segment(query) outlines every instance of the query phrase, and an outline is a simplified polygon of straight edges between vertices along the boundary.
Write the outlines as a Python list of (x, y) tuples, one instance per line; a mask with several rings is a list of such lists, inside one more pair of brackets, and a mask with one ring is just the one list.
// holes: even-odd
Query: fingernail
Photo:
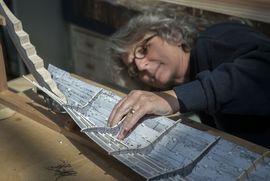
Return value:
[(121, 134), (119, 134), (117, 138), (120, 140), (124, 139), (123, 138), (123, 135)]

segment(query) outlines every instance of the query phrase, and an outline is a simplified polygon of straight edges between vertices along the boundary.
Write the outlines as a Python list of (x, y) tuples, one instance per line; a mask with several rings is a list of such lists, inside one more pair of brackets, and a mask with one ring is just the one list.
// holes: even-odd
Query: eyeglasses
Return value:
[(133, 78), (138, 76), (138, 72), (139, 72), (137, 67), (135, 63), (135, 59), (141, 59), (145, 58), (148, 53), (150, 45), (148, 44), (147, 44), (150, 40), (156, 36), (158, 35), (156, 34), (155, 34), (151, 36), (142, 41), (139, 45), (136, 46), (134, 50), (133, 55), (132, 63), (129, 65), (128, 66), (128, 72), (129, 76)]

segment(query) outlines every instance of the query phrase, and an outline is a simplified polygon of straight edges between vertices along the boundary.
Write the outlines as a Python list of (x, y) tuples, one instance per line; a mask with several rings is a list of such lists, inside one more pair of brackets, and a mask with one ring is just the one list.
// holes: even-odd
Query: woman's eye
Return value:
[(148, 51), (144, 48), (146, 47), (142, 47), (136, 52), (141, 55), (146, 55), (144, 54)]
[(148, 53), (148, 49), (150, 45), (149, 44), (145, 46), (140, 50), (143, 52), (139, 52), (145, 55)]

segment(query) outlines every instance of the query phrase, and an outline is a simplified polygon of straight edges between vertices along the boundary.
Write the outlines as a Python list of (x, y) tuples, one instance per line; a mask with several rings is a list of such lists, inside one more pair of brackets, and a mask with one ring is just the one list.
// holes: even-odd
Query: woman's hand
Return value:
[(140, 119), (144, 116), (148, 114), (161, 115), (168, 115), (177, 112), (179, 109), (179, 104), (175, 93), (173, 90), (162, 92), (152, 92), (136, 90), (137, 91), (131, 91), (126, 97), (119, 101), (112, 111), (109, 117), (108, 122), (108, 127), (112, 127), (115, 125), (124, 117), (123, 125), (118, 135), (118, 139), (124, 139), (126, 136), (132, 129)]

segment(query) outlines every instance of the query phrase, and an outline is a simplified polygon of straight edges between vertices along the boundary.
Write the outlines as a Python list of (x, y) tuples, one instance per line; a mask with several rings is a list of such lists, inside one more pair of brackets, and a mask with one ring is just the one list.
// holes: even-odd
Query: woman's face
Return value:
[(142, 81), (147, 84), (154, 87), (161, 88), (167, 88), (171, 86), (183, 83), (186, 79), (188, 73), (189, 53), (183, 51), (183, 49), (179, 45), (166, 42), (159, 37), (153, 34), (147, 34), (143, 39), (131, 47), (127, 57), (123, 57), (123, 61), (128, 68), (131, 75), (138, 77)]

